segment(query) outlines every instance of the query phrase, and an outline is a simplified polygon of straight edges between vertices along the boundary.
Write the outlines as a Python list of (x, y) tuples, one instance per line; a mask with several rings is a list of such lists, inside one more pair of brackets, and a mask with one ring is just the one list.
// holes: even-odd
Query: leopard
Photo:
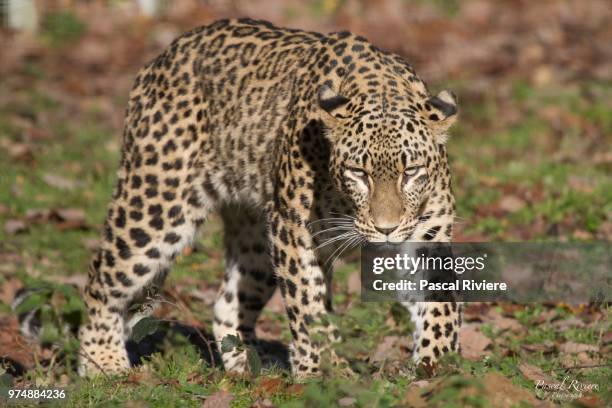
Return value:
[[(297, 379), (321, 375), (324, 360), (350, 370), (335, 349), (343, 340), (331, 317), (333, 258), (366, 242), (451, 241), (455, 210), (446, 146), (450, 127), (458, 119), (457, 97), (445, 89), (434, 96), (405, 59), (371, 44), (364, 38), (346, 31), (325, 34), (276, 26), (268, 22), (246, 18), (220, 20), (184, 33), (137, 73), (127, 104), (117, 178), (97, 249), (93, 253), (83, 294), (87, 318), (78, 331), (81, 347), (79, 373), (84, 376), (121, 373), (131, 368), (125, 345), (130, 331), (130, 307), (162, 287), (172, 265), (186, 246), (192, 245), (200, 226), (214, 213), (218, 213), (224, 227), (225, 269), (214, 303), (213, 336), (218, 343), (233, 335), (246, 345), (258, 342), (255, 329), (261, 311), (279, 287), (291, 335), (289, 354), (291, 372)], [(405, 302), (415, 322), (413, 356), (415, 364), (433, 366), (447, 353), (458, 352), (462, 310), (457, 302)], [(226, 371), (243, 373), (249, 369), (246, 348), (235, 348), (220, 355)]]

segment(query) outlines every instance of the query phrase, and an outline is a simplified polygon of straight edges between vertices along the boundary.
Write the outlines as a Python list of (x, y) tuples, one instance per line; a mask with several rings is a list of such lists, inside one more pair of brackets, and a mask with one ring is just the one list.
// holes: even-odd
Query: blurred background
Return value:
[(76, 1), (72, 0), (0, 1), (3, 26), (0, 36), (0, 147), (2, 179), (0, 216), (5, 221), (3, 241), (24, 229), (35, 230), (27, 210), (74, 206), (83, 210), (88, 222), (99, 226), (113, 180), (127, 95), (136, 71), (183, 32), (222, 17), (247, 16), (269, 20), (276, 24), (325, 32), (347, 29), (362, 35), (383, 48), (404, 56), (434, 91), (450, 87), (460, 98), (461, 118), (449, 145), (458, 204), (458, 240), (611, 239), (612, 185), (610, 179), (612, 128), (612, 9), (607, 1), (532, 1), (437, 0), (431, 1), (381, 0), (278, 0), (256, 1), (191, 0), (177, 1), (154, 0)]
[[(0, 0), (0, 281), (0, 303), (9, 304), (15, 289), (31, 278), (82, 283), (90, 252), (95, 247), (115, 178), (120, 148), (119, 144), (128, 92), (137, 70), (163, 50), (176, 37), (189, 29), (225, 17), (245, 16), (268, 20), (278, 25), (321, 31), (349, 30), (362, 35), (381, 48), (403, 55), (434, 92), (449, 87), (459, 96), (461, 116), (448, 144), (458, 211), (456, 238), (461, 241), (583, 240), (612, 240), (612, 8), (609, 1), (449, 0), (269, 0), (265, 1), (229, 0), (112, 0), (106, 1), (46, 0)], [(174, 296), (209, 305), (223, 268), (220, 227), (215, 220), (205, 226), (200, 243), (185, 253), (172, 275)], [(354, 264), (348, 263), (340, 274), (340, 304), (347, 303), (359, 288)], [(17, 331), (13, 319), (5, 327), (7, 333)], [(27, 352), (20, 358), (31, 362)], [(282, 330), (271, 325), (273, 334)]]

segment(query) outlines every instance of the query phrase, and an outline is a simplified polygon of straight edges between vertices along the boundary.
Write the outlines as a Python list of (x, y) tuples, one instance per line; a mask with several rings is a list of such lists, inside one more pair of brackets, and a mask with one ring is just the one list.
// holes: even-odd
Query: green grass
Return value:
[[(339, 352), (359, 362), (360, 376), (349, 381), (332, 375), (293, 388), (288, 374), (278, 369), (265, 369), (259, 378), (234, 378), (204, 364), (196, 350), (179, 334), (167, 340), (162, 354), (155, 354), (141, 370), (123, 376), (82, 381), (59, 360), (51, 369), (40, 367), (28, 373), (24, 382), (41, 386), (65, 382), (70, 406), (114, 406), (128, 402), (144, 402), (149, 406), (201, 406), (202, 400), (220, 390), (227, 390), (234, 396), (233, 407), (248, 407), (258, 399), (268, 398), (278, 406), (335, 406), (342, 397), (354, 398), (356, 406), (400, 406), (410, 393), (439, 406), (487, 406), (485, 373), (498, 373), (512, 380), (515, 385), (531, 391), (534, 385), (517, 368), (523, 361), (549, 371), (561, 367), (560, 354), (528, 353), (520, 347), (525, 344), (572, 342), (598, 345), (602, 330), (609, 330), (610, 312), (604, 309), (601, 325), (560, 331), (549, 322), (539, 323), (537, 318), (549, 308), (533, 305), (516, 312), (515, 318), (528, 329), (525, 333), (502, 333), (489, 323), (482, 326), (483, 333), (495, 341), (491, 355), (475, 362), (455, 357), (437, 380), (435, 394), (418, 391), (410, 384), (421, 378), (409, 359), (381, 364), (367, 364), (364, 359), (388, 336), (404, 336), (413, 329), (405, 310), (397, 305), (359, 302), (357, 296), (346, 292), (347, 281), (358, 266), (350, 262), (337, 270), (335, 301), (342, 314), (336, 319), (345, 340)], [(581, 146), (583, 129), (569, 127), (563, 135), (556, 135), (552, 124), (541, 117), (540, 106), (550, 106), (569, 111), (585, 126), (592, 126), (607, 136), (611, 132), (612, 115), (604, 102), (586, 103), (583, 90), (536, 89), (519, 82), (507, 107), (491, 99), (465, 106), (462, 121), (449, 142), (459, 217), (468, 233), (478, 233), (490, 239), (513, 240), (519, 230), (528, 230), (538, 220), (595, 233), (612, 213), (612, 182), (609, 164), (591, 165), (587, 155), (577, 162), (554, 158), (557, 140), (569, 148)], [(7, 212), (0, 215), (0, 226), (10, 219), (25, 217), (27, 210), (70, 207), (84, 208), (89, 230), (60, 231), (51, 223), (31, 225), (26, 232), (11, 236), (0, 227), (0, 251), (20, 256), (13, 271), (0, 276), (0, 282), (15, 274), (27, 282), (85, 273), (90, 255), (82, 240), (97, 238), (114, 182), (118, 155), (115, 142), (120, 137), (95, 122), (95, 111), (75, 121), (64, 118), (49, 129), (52, 137), (30, 143), (34, 161), (21, 162), (0, 148), (0, 200)], [(214, 219), (205, 228), (194, 253), (180, 258), (169, 280), (170, 286), (186, 293), (198, 285), (193, 279), (207, 285), (217, 285), (223, 270), (220, 223)], [(20, 132), (10, 119), (13, 115), (34, 119), (43, 112), (61, 117), (61, 107), (45, 92), (30, 91), (27, 100), (0, 110), (0, 136), (14, 144), (20, 142)], [(65, 16), (45, 29), (54, 42), (70, 41), (79, 30), (74, 19)], [(505, 216), (483, 213), (483, 208), (494, 207), (508, 193), (530, 201), (524, 207)], [(609, 366), (571, 372), (579, 380), (606, 385), (612, 373)], [(211, 308), (195, 300), (186, 305), (204, 327), (211, 327)], [(64, 191), (47, 184), (43, 178), (49, 172), (79, 182), (73, 190)], [(526, 109), (518, 123), (495, 127), (495, 116), (517, 108)], [(286, 343), (290, 337), (282, 314), (264, 311), (263, 319), (282, 328), (278, 337)], [(588, 179), (588, 189), (578, 190), (569, 185), (572, 177)], [(278, 377), (281, 384), (275, 392), (265, 391), (266, 381)], [(609, 87), (591, 83), (590, 90), (609, 97)], [(572, 315), (561, 306), (555, 310), (559, 319)], [(48, 319), (57, 319), (64, 303), (60, 302)], [(560, 381), (565, 375), (562, 371), (550, 371), (550, 376)], [(179, 319), (185, 315), (177, 310), (169, 313)], [(545, 230), (533, 235), (534, 239), (545, 237)], [(601, 398), (609, 394), (602, 385)]]

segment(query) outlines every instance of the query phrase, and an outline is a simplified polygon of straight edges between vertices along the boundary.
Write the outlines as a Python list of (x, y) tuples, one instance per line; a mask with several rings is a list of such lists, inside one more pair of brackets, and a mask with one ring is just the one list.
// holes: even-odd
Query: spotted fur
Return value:
[[(124, 340), (129, 333), (126, 317), (129, 306), (161, 285), (175, 257), (190, 242), (210, 211), (219, 210), (224, 223), (227, 257), (225, 277), (215, 303), (214, 334), (218, 342), (231, 333), (248, 343), (255, 342), (254, 329), (258, 316), (278, 284), (281, 289), (292, 335), (291, 362), (294, 374), (301, 377), (318, 374), (323, 352), (340, 339), (336, 328), (325, 318), (331, 309), (331, 264), (342, 251), (367, 240), (400, 242), (406, 240), (447, 241), (451, 238), (454, 209), (445, 145), (446, 132), (456, 116), (456, 100), (448, 91), (432, 97), (411, 66), (398, 56), (382, 51), (362, 38), (346, 32), (323, 34), (275, 27), (266, 21), (224, 20), (194, 30), (176, 39), (167, 50), (139, 72), (129, 98), (118, 179), (103, 230), (102, 242), (90, 265), (89, 281), (84, 293), (90, 320), (79, 329), (84, 358), (80, 362), (80, 373), (119, 372), (129, 367)], [(459, 312), (456, 303), (412, 304), (416, 327), (415, 361), (430, 365), (444, 352), (458, 349)], [(222, 355), (226, 370), (245, 371), (246, 355), (238, 351)], [(332, 362), (342, 362), (330, 351)]]

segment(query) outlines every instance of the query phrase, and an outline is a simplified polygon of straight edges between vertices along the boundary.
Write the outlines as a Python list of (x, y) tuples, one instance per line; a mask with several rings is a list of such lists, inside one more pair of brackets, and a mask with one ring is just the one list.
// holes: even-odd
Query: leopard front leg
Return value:
[(290, 350), (290, 358), (293, 374), (300, 378), (319, 375), (323, 354), (329, 355), (332, 365), (345, 365), (344, 361), (338, 357), (330, 346), (341, 339), (337, 329), (328, 319), (326, 303), (328, 289), (325, 276), (320, 266), (312, 245), (312, 238), (306, 226), (306, 215), (283, 208), (275, 207), (269, 213), (269, 231), (273, 262), (288, 318), (293, 341)]
[[(418, 364), (425, 367), (429, 371), (434, 370), (437, 363), (441, 356), (450, 352), (460, 352), (459, 332), (462, 324), (461, 303), (451, 301), (449, 302), (408, 302), (403, 304), (411, 313), (412, 319), (415, 324), (413, 354), (413, 360)], [(436, 242), (447, 242), (451, 241), (452, 226), (454, 215), (452, 202), (448, 204), (448, 209), (442, 217), (432, 218), (427, 222), (422, 223), (413, 234), (413, 240)], [(436, 212), (440, 213), (439, 208)]]

